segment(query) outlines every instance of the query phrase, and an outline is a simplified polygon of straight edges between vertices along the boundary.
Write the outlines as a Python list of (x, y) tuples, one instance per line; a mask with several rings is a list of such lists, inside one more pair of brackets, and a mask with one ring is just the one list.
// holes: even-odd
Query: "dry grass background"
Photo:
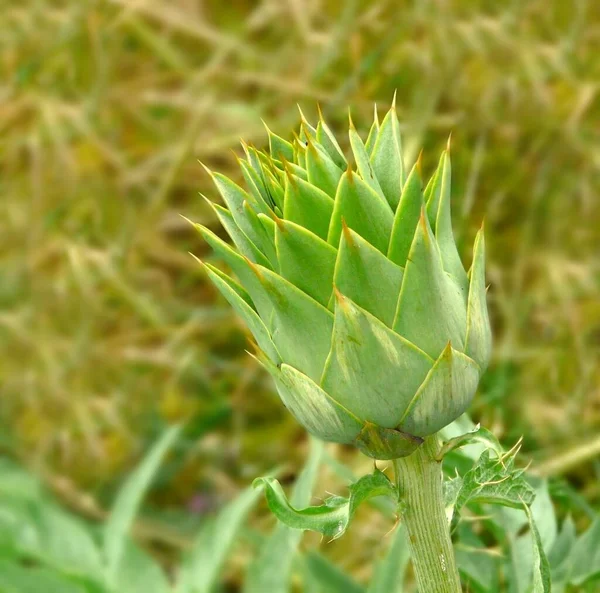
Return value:
[[(524, 434), (525, 452), (542, 472), (563, 475), (588, 504), (598, 503), (600, 382), (600, 4), (576, 0), (482, 1), (235, 0), (227, 3), (214, 0), (31, 0), (15, 3), (3, 0), (0, 13), (0, 342), (2, 448), (44, 476), (70, 500), (106, 502), (119, 481), (167, 422), (187, 420), (187, 435), (160, 480), (153, 498), (155, 506), (170, 509), (193, 503), (210, 506), (277, 463), (302, 461), (305, 436), (274, 397), (271, 385), (244, 351), (246, 340), (240, 324), (208, 284), (187, 252), (209, 255), (179, 214), (219, 227), (197, 192), (214, 192), (197, 160), (239, 178), (230, 149), (239, 150), (240, 137), (262, 146), (266, 140), (260, 117), (283, 136), (299, 121), (296, 102), (313, 117), (319, 101), (332, 127), (344, 133), (349, 104), (356, 124), (366, 132), (374, 101), (385, 110), (395, 89), (409, 158), (425, 147), (425, 167), (430, 172), (450, 131), (453, 135), (455, 227), (467, 261), (474, 232), (485, 216), (488, 246), (490, 296), (495, 332), (495, 356), (472, 413), (508, 443)], [(352, 463), (360, 463), (349, 451), (338, 452)]]

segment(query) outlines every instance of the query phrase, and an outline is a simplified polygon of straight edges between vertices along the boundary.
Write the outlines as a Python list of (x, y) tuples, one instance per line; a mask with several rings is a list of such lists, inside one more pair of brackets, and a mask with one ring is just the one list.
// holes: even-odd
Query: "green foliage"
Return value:
[(347, 498), (336, 496), (328, 498), (323, 505), (309, 507), (302, 509), (296, 509), (289, 503), (281, 486), (277, 480), (270, 478), (258, 478), (255, 482), (255, 486), (264, 486), (269, 507), (279, 520), (290, 527), (301, 530), (312, 530), (334, 539), (341, 537), (348, 527), (353, 516), (358, 506), (370, 498), (378, 496), (396, 496), (394, 486), (387, 476), (378, 469), (372, 474), (364, 476), (349, 486), (350, 494)]

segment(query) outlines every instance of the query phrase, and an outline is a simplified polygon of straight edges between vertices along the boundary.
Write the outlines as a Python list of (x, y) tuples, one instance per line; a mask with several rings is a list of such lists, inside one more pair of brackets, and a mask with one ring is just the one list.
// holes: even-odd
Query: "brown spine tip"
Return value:
[(416, 168), (416, 170), (420, 178), (422, 179), (423, 175), (422, 165), (423, 157), (423, 149), (421, 149), (415, 164)]
[(214, 177), (212, 170), (205, 164), (201, 161), (199, 159), (198, 161), (211, 178)]
[(352, 248), (356, 248), (356, 243), (353, 237), (349, 227), (347, 225), (344, 217), (343, 216), (341, 220), (342, 226), (342, 232), (345, 240), (348, 245)]
[(336, 300), (336, 301), (343, 309), (347, 309), (348, 306), (346, 297), (340, 292), (338, 288), (334, 284), (333, 289), (334, 296)]
[(325, 123), (324, 117), (322, 112), (321, 107), (319, 102), (317, 102), (317, 108), (319, 119), (321, 122)]
[(271, 212), (272, 217), (277, 226), (281, 232), (286, 232), (287, 229), (286, 229), (284, 221), (274, 212)]
[(347, 166), (346, 173), (345, 173), (348, 180), (349, 184), (353, 185), (354, 184), (354, 180), (352, 168), (350, 161)]
[(350, 129), (356, 131), (356, 129), (354, 123), (352, 119), (351, 110), (349, 106), (348, 110), (348, 114), (349, 124)]
[(260, 270), (258, 266), (247, 257), (243, 255), (242, 256), (247, 264), (261, 282), (261, 283), (264, 282), (264, 277)]
[(260, 119), (266, 130), (269, 136), (273, 135), (270, 129), (264, 119), (260, 118)]

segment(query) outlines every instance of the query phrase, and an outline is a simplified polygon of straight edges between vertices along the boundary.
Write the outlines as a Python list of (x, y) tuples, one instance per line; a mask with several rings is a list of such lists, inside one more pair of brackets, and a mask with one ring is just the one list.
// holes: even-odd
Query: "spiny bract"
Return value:
[(246, 158), (239, 161), (248, 192), (218, 173), (209, 172), (227, 207), (211, 204), (236, 248), (232, 248), (208, 229), (197, 224), (200, 233), (233, 272), (237, 281), (210, 264), (203, 264), (212, 281), (247, 324), (258, 345), (258, 357), (274, 379), (283, 403), (309, 432), (327, 441), (355, 444), (369, 456), (383, 460), (409, 455), (424, 439), (456, 419), (468, 406), (490, 357), (491, 343), (484, 275), (484, 238), (481, 230), (476, 237), (471, 272), (465, 273), (453, 236), (450, 211), (451, 164), (448, 150), (444, 151), (434, 175), (423, 191), (419, 162), (405, 175), (397, 115), (393, 106), (380, 124), (377, 115), (365, 144), (350, 121), (349, 139), (354, 163), (348, 161), (322, 115), (315, 129), (303, 117), (299, 133), (289, 142), (269, 131), (269, 154), (243, 144)]

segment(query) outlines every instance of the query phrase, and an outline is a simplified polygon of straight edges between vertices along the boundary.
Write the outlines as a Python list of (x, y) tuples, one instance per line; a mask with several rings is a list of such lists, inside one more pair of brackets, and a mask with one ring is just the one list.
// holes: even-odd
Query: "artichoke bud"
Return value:
[(355, 445), (367, 455), (379, 459), (391, 459), (411, 454), (425, 439), (459, 417), (469, 405), (491, 355), (491, 334), (486, 302), (484, 237), (482, 229), (476, 236), (470, 273), (464, 270), (453, 236), (450, 208), (451, 167), (449, 150), (445, 150), (428, 185), (423, 189), (419, 162), (405, 175), (397, 115), (393, 106), (380, 124), (377, 115), (365, 144), (351, 122), (349, 143), (353, 158), (350, 163), (321, 114), (316, 129), (302, 116), (302, 127), (291, 143), (268, 130), (270, 152), (266, 154), (244, 144), (246, 159), (239, 161), (247, 190), (220, 174), (209, 172), (226, 207), (211, 204), (231, 239), (233, 247), (199, 224), (195, 226), (232, 273), (231, 277), (210, 264), (203, 264), (211, 280), (247, 325), (256, 342), (259, 360), (272, 376), (284, 405), (309, 432), (326, 441)]

